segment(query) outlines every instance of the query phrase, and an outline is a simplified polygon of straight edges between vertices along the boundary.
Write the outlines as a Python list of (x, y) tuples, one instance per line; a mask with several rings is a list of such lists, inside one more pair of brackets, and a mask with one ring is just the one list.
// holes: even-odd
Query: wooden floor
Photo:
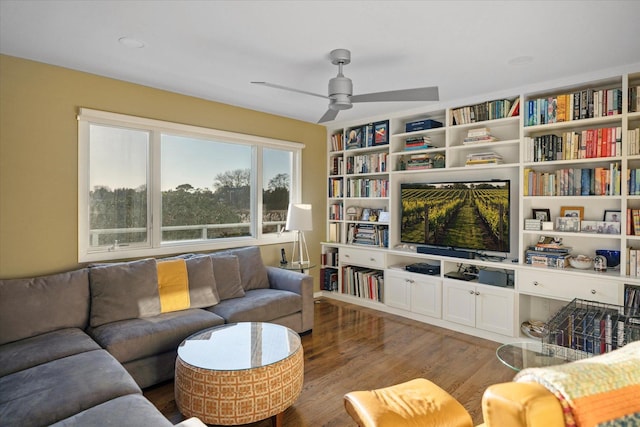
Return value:
[[(329, 299), (318, 299), (315, 305), (314, 332), (301, 337), (305, 355), (305, 374), (302, 394), (293, 406), (284, 412), (283, 427), (356, 426), (343, 408), (343, 395), (349, 391), (381, 388), (419, 377), (427, 378), (442, 387), (460, 401), (471, 414), (475, 425), (482, 423), (481, 396), (487, 385), (511, 380), (516, 373), (498, 361), (495, 353), (498, 343), (485, 340), (370, 309)], [(145, 390), (145, 396), (153, 402), (165, 416), (175, 423), (184, 419), (175, 406), (172, 381)], [(253, 427), (271, 427), (269, 419), (249, 425)]]

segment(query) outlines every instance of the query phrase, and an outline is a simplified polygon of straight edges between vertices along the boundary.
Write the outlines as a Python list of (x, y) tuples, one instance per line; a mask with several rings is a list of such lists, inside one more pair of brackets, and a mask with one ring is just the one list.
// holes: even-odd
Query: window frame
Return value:
[[(180, 252), (203, 251), (254, 245), (265, 245), (291, 242), (294, 238), (293, 232), (263, 233), (262, 219), (263, 209), (263, 188), (267, 183), (263, 183), (263, 148), (273, 148), (292, 152), (292, 175), (290, 181), (290, 203), (297, 203), (301, 202), (302, 180), (301, 168), (302, 154), (305, 145), (301, 143), (177, 123), (84, 108), (80, 108), (77, 116), (78, 124), (78, 262), (91, 262), (150, 256), (167, 255)], [(161, 163), (161, 137), (162, 133), (186, 137), (203, 138), (226, 143), (246, 145), (252, 147), (251, 174), (251, 220), (250, 224), (251, 236), (190, 241), (162, 242), (162, 229), (160, 225), (162, 216)], [(90, 232), (89, 227), (89, 156), (90, 134), (89, 129), (91, 124), (110, 126), (146, 131), (150, 134), (149, 143), (147, 181), (147, 218), (148, 244), (141, 246), (111, 248), (104, 246), (93, 248), (89, 245)]]

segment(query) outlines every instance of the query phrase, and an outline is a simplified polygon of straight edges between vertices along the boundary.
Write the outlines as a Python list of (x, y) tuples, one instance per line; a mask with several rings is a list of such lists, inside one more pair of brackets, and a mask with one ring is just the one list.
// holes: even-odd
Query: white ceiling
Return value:
[[(618, 68), (640, 63), (640, 1), (208, 1), (0, 0), (0, 53), (7, 54), (229, 104), (316, 123), (327, 109), (327, 99), (250, 84), (252, 80), (266, 81), (326, 95), (328, 80), (336, 75), (338, 68), (330, 63), (327, 53), (336, 48), (346, 48), (352, 51), (352, 61), (343, 72), (354, 81), (354, 94), (438, 85), (442, 102), (550, 81), (594, 71)], [(421, 106), (415, 103), (367, 103), (339, 113), (337, 120), (352, 120)], [(144, 41), (145, 48), (129, 49), (117, 41), (124, 36)], [(530, 64), (510, 66), (509, 61), (525, 56), (533, 57)]]

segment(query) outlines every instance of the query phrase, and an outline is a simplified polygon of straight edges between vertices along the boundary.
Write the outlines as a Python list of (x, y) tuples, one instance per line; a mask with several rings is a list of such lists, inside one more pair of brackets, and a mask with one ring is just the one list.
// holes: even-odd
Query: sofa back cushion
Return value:
[(240, 248), (226, 251), (226, 253), (237, 256), (239, 264), (241, 281), (242, 286), (245, 291), (256, 289), (264, 289), (269, 288), (269, 284), (266, 267), (264, 265), (259, 247), (255, 246)]
[(239, 260), (237, 256), (226, 253), (215, 253), (210, 256), (213, 264), (213, 268), (216, 284), (216, 286), (220, 301), (234, 298), (245, 297), (245, 292), (242, 286), (239, 264)]
[(161, 314), (161, 309), (158, 288), (158, 276), (155, 258), (135, 261), (96, 266), (90, 269), (91, 308), (90, 325), (94, 327), (120, 320), (149, 317)]
[(214, 306), (220, 301), (213, 269), (213, 262), (211, 258), (206, 256), (196, 256), (186, 259), (186, 263), (189, 283), (190, 305), (191, 308), (202, 308)]
[(90, 302), (88, 269), (81, 269), (63, 273), (27, 279), (10, 279), (0, 280), (0, 345), (64, 328), (79, 328), (84, 329), (88, 326)]

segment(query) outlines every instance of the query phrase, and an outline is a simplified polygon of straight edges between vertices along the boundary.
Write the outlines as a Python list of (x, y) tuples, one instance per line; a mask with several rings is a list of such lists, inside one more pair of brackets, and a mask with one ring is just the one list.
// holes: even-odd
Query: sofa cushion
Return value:
[(195, 256), (190, 258), (186, 259), (187, 270), (189, 283), (190, 305), (191, 308), (201, 308), (213, 306), (219, 302), (219, 297), (213, 269), (213, 260), (208, 256)]
[(123, 395), (141, 393), (140, 389), (122, 366), (106, 350), (94, 350), (56, 360), (5, 376), (0, 378), (0, 418), (3, 426), (18, 426), (22, 427), (48, 425), (69, 417), (79, 412)]
[(67, 328), (28, 338), (0, 346), (0, 377), (58, 359), (87, 351), (99, 350), (100, 346), (83, 331), (76, 328)]
[(63, 328), (79, 328), (83, 329), (87, 326), (89, 317), (89, 282), (87, 268), (63, 273), (27, 279), (8, 279), (0, 280), (0, 345)]
[(186, 261), (183, 259), (175, 259), (171, 260), (157, 261), (158, 287), (161, 308), (161, 312), (164, 313), (186, 309), (190, 307), (189, 282), (188, 278)]
[(200, 309), (190, 309), (181, 311), (161, 314), (157, 316), (140, 319), (132, 319), (115, 322), (94, 328), (90, 328), (88, 332), (101, 346), (109, 351), (119, 362), (123, 363), (177, 349), (178, 345), (188, 336), (200, 330), (210, 327), (224, 324), (224, 319), (210, 312)]
[(223, 253), (211, 254), (216, 285), (220, 301), (235, 298), (243, 297), (245, 292), (242, 286), (238, 256)]
[(267, 322), (302, 310), (302, 297), (294, 292), (269, 289), (254, 289), (246, 292), (245, 298), (222, 301), (217, 305), (208, 309), (222, 317), (229, 323), (235, 322), (252, 321), (258, 321)]
[(269, 284), (266, 267), (264, 265), (259, 247), (255, 246), (233, 249), (225, 252), (238, 257), (242, 287), (245, 291), (249, 290), (269, 288)]
[(141, 395), (133, 394), (124, 396), (118, 397), (83, 411), (70, 417), (53, 424), (52, 427), (102, 427), (106, 425), (115, 426), (140, 427), (174, 427), (151, 402)]
[(120, 320), (155, 316), (160, 314), (160, 303), (158, 291), (157, 269), (155, 259), (147, 259), (137, 261), (95, 266), (90, 269), (91, 309), (91, 316), (90, 323), (92, 327)]

